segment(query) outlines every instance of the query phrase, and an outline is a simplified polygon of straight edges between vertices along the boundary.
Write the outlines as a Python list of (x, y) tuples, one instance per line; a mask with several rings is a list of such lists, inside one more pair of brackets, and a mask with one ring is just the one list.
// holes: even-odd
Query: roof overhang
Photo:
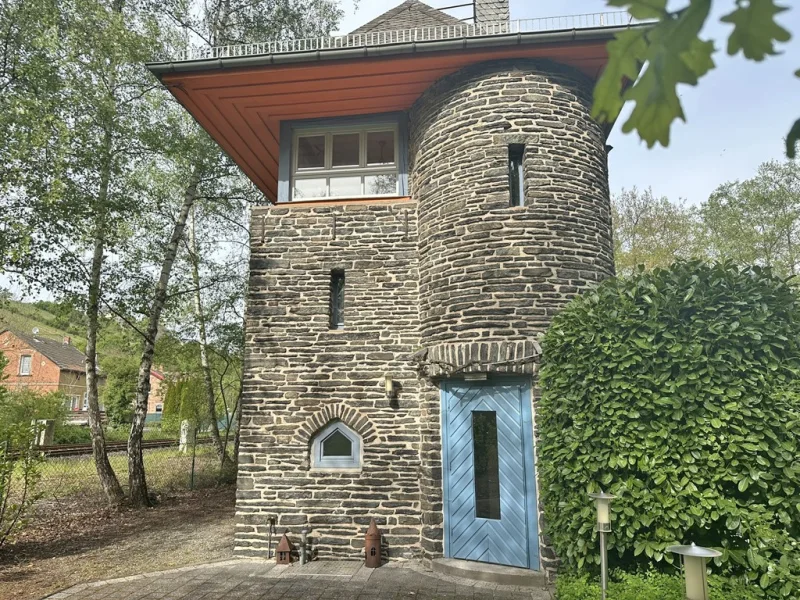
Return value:
[(637, 25), (555, 31), (499, 34), (477, 37), (418, 41), (349, 47), (149, 63), (148, 67), (252, 180), (272, 203), (277, 199), (280, 127), (281, 121), (380, 113), (408, 110), (424, 91), (440, 78), (475, 63), (506, 58), (532, 58), (552, 60), (572, 67), (596, 80), (607, 61), (606, 44), (619, 32)]

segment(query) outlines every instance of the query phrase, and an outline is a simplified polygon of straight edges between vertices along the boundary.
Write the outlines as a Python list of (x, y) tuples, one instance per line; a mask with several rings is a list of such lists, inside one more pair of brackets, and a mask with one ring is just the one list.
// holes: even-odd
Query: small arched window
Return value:
[(323, 428), (313, 439), (311, 451), (311, 459), (312, 468), (337, 470), (335, 469), (359, 469), (361, 465), (361, 438), (358, 434), (341, 422), (334, 422)]

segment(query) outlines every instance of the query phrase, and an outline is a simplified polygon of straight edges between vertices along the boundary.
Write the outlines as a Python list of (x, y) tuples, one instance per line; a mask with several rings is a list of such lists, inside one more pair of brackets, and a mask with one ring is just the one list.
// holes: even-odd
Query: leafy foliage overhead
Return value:
[(539, 467), (548, 529), (557, 551), (568, 567), (578, 569), (599, 563), (592, 507), (586, 494), (603, 489), (619, 496), (613, 505), (614, 530), (609, 543), (617, 564), (630, 566), (647, 560), (663, 564), (674, 560), (664, 550), (670, 544), (692, 542), (721, 549), (723, 572), (756, 580), (770, 597), (796, 597), (800, 592), (800, 557), (795, 546), (800, 540), (800, 401), (800, 302), (793, 288), (766, 269), (686, 262), (623, 279), (610, 280), (570, 304), (554, 321), (545, 338), (542, 374), (543, 395), (539, 412), (541, 462)]
[[(716, 48), (713, 40), (701, 39), (700, 34), (708, 19), (714, 0), (687, 0), (679, 10), (668, 10), (668, 0), (607, 0), (609, 6), (624, 8), (635, 18), (655, 21), (651, 26), (625, 30), (608, 44), (609, 64), (596, 86), (593, 115), (602, 122), (614, 122), (626, 101), (634, 101), (634, 109), (622, 128), (624, 132), (637, 131), (650, 148), (657, 143), (669, 146), (671, 124), (676, 119), (686, 120), (676, 87), (681, 84), (697, 85), (700, 79), (715, 67), (713, 56)], [(741, 52), (747, 60), (761, 61), (780, 52), (777, 45), (791, 40), (791, 35), (775, 18), (788, 9), (772, 0), (735, 0), (733, 11), (720, 18), (723, 23), (732, 27), (727, 43), (727, 53), (733, 57)], [(791, 128), (787, 139), (786, 150), (788, 158), (794, 158), (800, 135), (800, 119)], [(642, 64), (646, 65), (640, 76)]]

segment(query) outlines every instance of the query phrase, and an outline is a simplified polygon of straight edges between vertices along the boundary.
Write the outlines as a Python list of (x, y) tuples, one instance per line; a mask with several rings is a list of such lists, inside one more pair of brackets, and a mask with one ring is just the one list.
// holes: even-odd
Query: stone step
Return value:
[(521, 568), (471, 561), (447, 558), (441, 558), (432, 560), (431, 566), (433, 571), (451, 576), (503, 585), (523, 587), (536, 587), (541, 588), (545, 586), (547, 581), (544, 572), (530, 570)]

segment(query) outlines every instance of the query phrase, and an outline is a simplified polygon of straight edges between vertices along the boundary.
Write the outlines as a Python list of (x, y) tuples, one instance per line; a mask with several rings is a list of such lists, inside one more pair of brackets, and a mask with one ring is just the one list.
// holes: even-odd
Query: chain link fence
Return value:
[[(181, 449), (177, 442), (144, 442), (143, 455), (149, 493), (159, 494), (210, 487), (231, 479), (231, 472), (221, 472), (219, 460), (212, 444), (198, 440), (197, 444)], [(104, 499), (90, 446), (65, 445), (48, 447), (38, 468), (32, 492), (37, 499), (37, 503), (68, 503), (76, 501), (100, 501)], [(110, 444), (108, 458), (123, 488), (127, 493), (127, 453), (122, 444)], [(12, 495), (21, 488), (22, 481), (13, 481), (12, 486)]]

